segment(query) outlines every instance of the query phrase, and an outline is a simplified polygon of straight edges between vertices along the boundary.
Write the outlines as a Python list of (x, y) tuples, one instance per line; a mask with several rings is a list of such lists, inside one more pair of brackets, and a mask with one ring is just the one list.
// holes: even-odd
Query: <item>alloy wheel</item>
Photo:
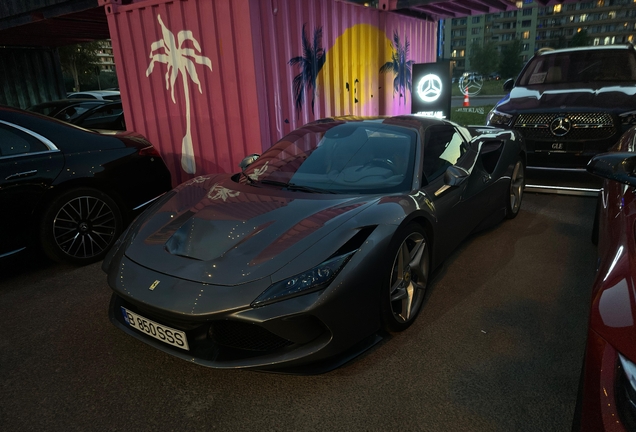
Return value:
[(518, 213), (521, 203), (523, 195), (525, 183), (524, 171), (524, 167), (522, 161), (517, 161), (512, 174), (510, 185), (510, 208), (513, 214)]
[(99, 255), (111, 244), (115, 235), (117, 226), (116, 218), (112, 208), (105, 201), (93, 196), (81, 196), (72, 199), (62, 206), (53, 220), (53, 231), (54, 239), (58, 247), (67, 254), (75, 258), (89, 258)]
[(429, 268), (429, 252), (426, 240), (420, 233), (414, 232), (407, 236), (399, 248), (393, 264), (390, 280), (390, 297), (391, 309), (394, 319), (400, 323), (407, 323), (415, 317), (422, 303), (428, 278)]

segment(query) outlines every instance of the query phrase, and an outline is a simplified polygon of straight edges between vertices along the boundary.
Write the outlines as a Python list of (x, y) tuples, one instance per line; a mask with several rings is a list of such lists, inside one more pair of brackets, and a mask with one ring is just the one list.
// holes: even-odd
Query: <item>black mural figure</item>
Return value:
[(410, 45), (408, 38), (405, 38), (405, 43), (402, 47), (397, 31), (394, 31), (392, 59), (380, 68), (380, 73), (392, 72), (395, 76), (393, 84), (394, 94), (397, 92), (400, 98), (405, 95), (407, 89), (410, 93), (412, 90), (412, 66), (414, 62), (413, 60), (408, 60), (408, 57)]
[(289, 60), (288, 64), (292, 66), (300, 65), (301, 71), (293, 80), (294, 91), (296, 96), (295, 101), (296, 110), (299, 116), (305, 97), (305, 87), (312, 96), (311, 102), (312, 114), (314, 113), (314, 106), (316, 90), (316, 83), (317, 77), (326, 60), (326, 54), (322, 46), (322, 27), (315, 28), (313, 38), (313, 45), (310, 41), (306, 29), (306, 24), (303, 24), (302, 39), (303, 55), (295, 57)]

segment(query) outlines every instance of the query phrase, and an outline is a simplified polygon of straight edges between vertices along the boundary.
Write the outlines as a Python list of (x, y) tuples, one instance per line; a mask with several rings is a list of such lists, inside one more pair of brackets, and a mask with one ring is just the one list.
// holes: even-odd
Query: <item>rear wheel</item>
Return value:
[(509, 194), (507, 195), (506, 216), (507, 218), (512, 219), (518, 215), (521, 205), (525, 186), (525, 168), (522, 160), (520, 157), (515, 164), (510, 182)]
[(41, 241), (44, 252), (53, 260), (78, 265), (84, 265), (101, 260), (119, 236), (122, 230), (122, 217), (118, 206), (109, 196), (95, 189), (89, 188), (78, 188), (66, 191), (54, 199), (46, 210), (41, 223)]
[(429, 276), (430, 264), (430, 250), (425, 231), (418, 224), (410, 224), (398, 231), (389, 248), (388, 263), (390, 267), (382, 291), (381, 308), (383, 323), (386, 330), (395, 332), (404, 330), (410, 326), (419, 313), (423, 302)]

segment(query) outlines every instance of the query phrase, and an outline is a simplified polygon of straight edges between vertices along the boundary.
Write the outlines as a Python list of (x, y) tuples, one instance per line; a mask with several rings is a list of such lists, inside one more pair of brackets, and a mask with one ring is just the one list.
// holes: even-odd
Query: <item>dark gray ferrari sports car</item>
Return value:
[(517, 132), (490, 128), (464, 128), (445, 120), (412, 116), (369, 119), (328, 119), (308, 124), (284, 137), (261, 156), (253, 155), (244, 160), (242, 173), (199, 176), (170, 191), (138, 218), (120, 238), (103, 263), (113, 294), (110, 307), (110, 321), (127, 333), (170, 354), (208, 367), (320, 372), (334, 368), (375, 344), (384, 333), (405, 330), (420, 312), (430, 274), (469, 234), (518, 215), (524, 188), (525, 145)]

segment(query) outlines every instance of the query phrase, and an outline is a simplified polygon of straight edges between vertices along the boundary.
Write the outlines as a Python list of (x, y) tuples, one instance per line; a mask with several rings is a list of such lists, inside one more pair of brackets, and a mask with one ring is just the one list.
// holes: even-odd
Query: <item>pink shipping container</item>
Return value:
[(172, 173), (175, 184), (201, 174), (237, 171), (239, 162), (248, 154), (260, 153), (293, 129), (310, 121), (331, 116), (397, 114), (410, 113), (410, 64), (435, 61), (437, 23), (335, 0), (135, 0), (123, 6), (120, 0), (100, 0), (107, 14), (128, 129), (143, 133), (158, 148)]

